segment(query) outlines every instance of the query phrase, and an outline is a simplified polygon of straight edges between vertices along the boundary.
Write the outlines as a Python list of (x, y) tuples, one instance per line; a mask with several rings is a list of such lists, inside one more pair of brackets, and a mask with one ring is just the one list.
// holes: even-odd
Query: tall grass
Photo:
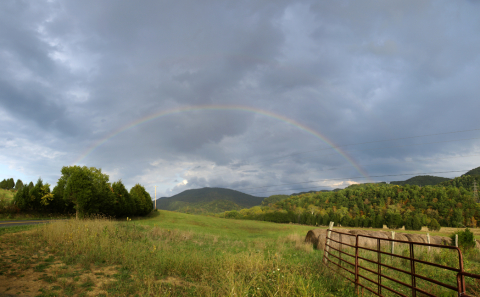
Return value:
[(71, 220), (51, 223), (38, 229), (34, 235), (36, 239), (31, 241), (48, 247), (49, 252), (60, 255), (66, 263), (82, 265), (86, 269), (90, 269), (92, 264), (117, 266), (121, 280), (105, 285), (104, 289), (114, 295), (123, 295), (138, 294), (142, 296), (181, 296), (185, 295), (200, 296), (352, 296), (353, 288), (345, 284), (345, 280), (332, 274), (321, 264), (322, 252), (314, 250), (311, 245), (305, 244), (303, 235), (293, 234), (279, 237), (275, 240), (235, 238), (191, 231), (166, 228), (159, 226), (150, 226), (138, 225), (135, 221), (119, 222), (103, 219)]

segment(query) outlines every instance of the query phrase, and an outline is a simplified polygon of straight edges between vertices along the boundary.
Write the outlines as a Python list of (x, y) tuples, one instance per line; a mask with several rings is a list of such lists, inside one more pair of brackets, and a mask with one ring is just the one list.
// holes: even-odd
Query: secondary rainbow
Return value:
[(161, 111), (147, 116), (132, 122), (114, 131), (98, 141), (88, 148), (74, 163), (74, 165), (78, 164), (96, 149), (111, 139), (124, 132), (134, 127), (165, 116), (186, 112), (207, 110), (230, 111), (241, 111), (264, 115), (271, 118), (276, 119), (294, 126), (318, 138), (330, 146), (344, 158), (364, 177), (369, 181), (371, 181), (371, 179), (367, 173), (347, 154), (339, 148), (330, 140), (318, 132), (294, 120), (272, 112), (259, 109), (247, 106), (237, 105), (203, 105), (199, 106), (190, 106), (182, 107)]

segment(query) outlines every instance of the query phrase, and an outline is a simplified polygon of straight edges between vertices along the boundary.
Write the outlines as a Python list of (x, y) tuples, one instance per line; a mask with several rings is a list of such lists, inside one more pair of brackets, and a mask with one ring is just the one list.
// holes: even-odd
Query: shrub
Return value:
[(452, 234), (450, 237), (452, 241), (451, 243), (454, 247), (455, 243), (455, 235), (458, 235), (458, 246), (464, 249), (468, 249), (472, 248), (476, 245), (473, 233), (467, 228), (463, 231), (458, 231)]

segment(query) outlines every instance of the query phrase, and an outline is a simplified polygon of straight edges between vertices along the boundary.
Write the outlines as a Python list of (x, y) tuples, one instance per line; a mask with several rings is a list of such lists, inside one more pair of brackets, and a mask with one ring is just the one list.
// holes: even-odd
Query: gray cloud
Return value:
[[(392, 174), (470, 169), (478, 166), (479, 143), (477, 131), (403, 139), (399, 138), (478, 128), (480, 41), (479, 5), (471, 1), (408, 1), (390, 2), (373, 1), (254, 1), (198, 3), (194, 1), (156, 2), (107, 1), (31, 2), (7, 1), (0, 4), (0, 122), (0, 163), (4, 177), (35, 179), (38, 175), (54, 185), (62, 166), (72, 165), (77, 159), (81, 165), (101, 167), (114, 180), (121, 178), (129, 187), (141, 182), (151, 191), (156, 183), (161, 196), (170, 196), (186, 189), (206, 186), (234, 188), (263, 196), (323, 185), (328, 188), (343, 187), (354, 181), (347, 178), (360, 176), (359, 167), (372, 176)], [(346, 156), (330, 147), (334, 145), (359, 144), (340, 148)], [(167, 113), (184, 107), (198, 107), (192, 111)], [(169, 114), (144, 122), (140, 121), (161, 112)], [(405, 177), (379, 178), (373, 180), (400, 180)], [(221, 105), (231, 108), (204, 109)], [(388, 139), (396, 140), (374, 143), (367, 142)]]

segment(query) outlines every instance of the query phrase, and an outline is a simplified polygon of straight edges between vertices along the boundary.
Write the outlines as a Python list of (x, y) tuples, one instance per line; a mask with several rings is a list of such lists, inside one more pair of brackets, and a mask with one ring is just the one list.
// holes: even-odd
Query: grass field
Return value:
[(321, 264), (323, 253), (304, 243), (304, 237), (311, 226), (225, 219), (163, 211), (153, 213), (149, 218), (122, 222), (100, 219), (78, 221), (68, 220), (40, 226), (28, 227), (17, 227), (17, 233), (0, 234), (0, 294), (31, 296), (338, 296), (354, 296), (353, 285), (342, 278), (333, 274)]

